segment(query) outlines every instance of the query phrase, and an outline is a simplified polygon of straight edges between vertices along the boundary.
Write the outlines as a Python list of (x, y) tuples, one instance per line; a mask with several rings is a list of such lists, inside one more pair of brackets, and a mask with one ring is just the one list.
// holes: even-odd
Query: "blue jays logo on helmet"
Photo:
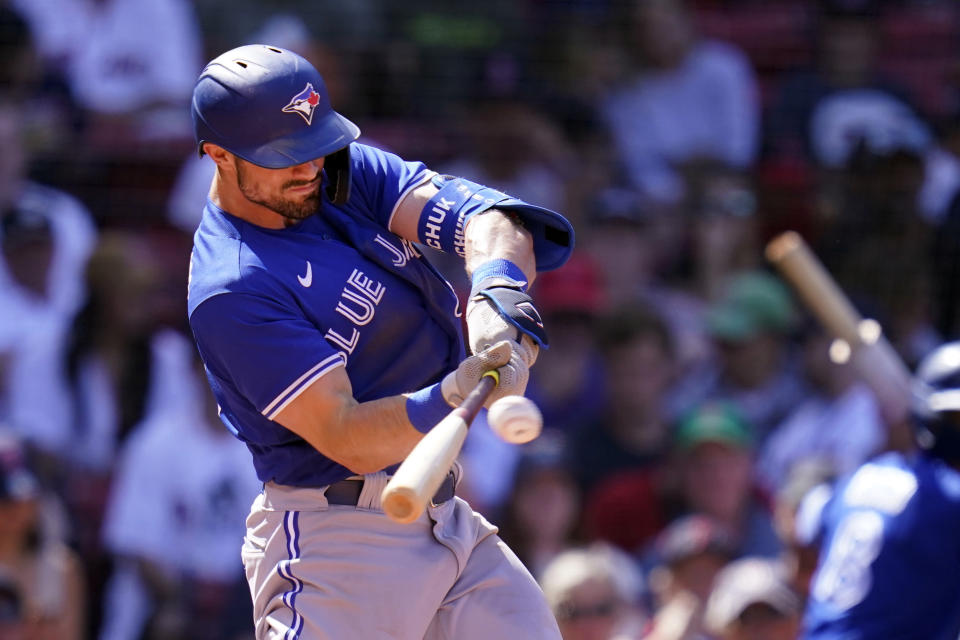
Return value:
[(302, 91), (295, 95), (285, 107), (281, 110), (286, 113), (296, 113), (304, 119), (309, 126), (311, 124), (314, 112), (320, 101), (320, 94), (314, 90), (313, 84), (308, 82)]

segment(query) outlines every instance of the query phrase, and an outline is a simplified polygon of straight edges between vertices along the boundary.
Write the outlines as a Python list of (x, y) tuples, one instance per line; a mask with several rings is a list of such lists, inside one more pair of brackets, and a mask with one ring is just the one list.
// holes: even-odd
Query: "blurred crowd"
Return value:
[[(480, 418), (464, 448), (461, 494), (493, 522), (543, 586), (566, 640), (785, 640), (796, 637), (818, 552), (815, 516), (819, 491), (878, 452), (909, 448), (909, 428), (842, 359), (830, 355), (831, 340), (764, 260), (764, 244), (786, 229), (800, 232), (865, 316), (876, 319), (908, 367), (960, 331), (960, 9), (953, 0), (407, 0), (401, 3), (372, 0), (1, 0), (0, 10), (0, 316), (0, 640), (251, 639), (251, 611), (238, 555), (248, 506), (259, 489), (246, 449), (220, 424), (185, 323), (189, 248), (215, 167), (195, 151), (187, 103), (202, 62), (239, 44), (261, 42), (296, 50), (324, 73), (334, 106), (362, 127), (363, 141), (562, 212), (577, 228), (577, 252), (563, 269), (541, 274), (531, 290), (550, 335), (527, 389), (546, 417), (543, 437), (521, 448), (503, 444)], [(470, 289), (461, 266), (444, 256), (428, 253), (459, 291)]]

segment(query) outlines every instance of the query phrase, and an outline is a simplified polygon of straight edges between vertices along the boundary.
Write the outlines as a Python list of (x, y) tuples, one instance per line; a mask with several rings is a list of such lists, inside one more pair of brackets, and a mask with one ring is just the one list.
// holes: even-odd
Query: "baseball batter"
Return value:
[(915, 417), (919, 453), (909, 456), (891, 452), (862, 466), (840, 484), (824, 508), (822, 518), (824, 540), (807, 607), (802, 637), (806, 640), (883, 640), (891, 639), (957, 640), (960, 628), (960, 426), (960, 341), (938, 347), (917, 367)]
[[(422, 165), (356, 142), (359, 128), (331, 108), (322, 77), (303, 57), (276, 47), (253, 45), (230, 50), (207, 64), (195, 87), (192, 108), (198, 147), (218, 168), (194, 243), (189, 288), (190, 323), (226, 427), (247, 445), (264, 489), (251, 508), (241, 554), (252, 593), (257, 639), (432, 638), (559, 638), (557, 626), (535, 581), (497, 536), (496, 529), (453, 494), (457, 476), (452, 470), (424, 515), (412, 525), (396, 524), (380, 510), (379, 498), (390, 473), (426, 432), (472, 389), (484, 371), (498, 368), (501, 382), (487, 404), (504, 395), (523, 395), (528, 372), (547, 336), (526, 288), (537, 272), (563, 265), (573, 248), (573, 230), (563, 216), (461, 178), (439, 176)], [(471, 355), (466, 358), (456, 295), (412, 242), (463, 255), (474, 286), (465, 312)]]

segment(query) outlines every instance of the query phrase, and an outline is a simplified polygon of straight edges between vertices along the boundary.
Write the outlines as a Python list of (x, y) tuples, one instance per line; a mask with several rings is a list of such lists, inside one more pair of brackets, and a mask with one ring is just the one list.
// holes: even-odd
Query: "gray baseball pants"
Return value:
[(496, 528), (458, 497), (431, 508), (413, 524), (397, 524), (380, 510), (380, 494), (388, 479), (384, 473), (367, 475), (357, 506), (328, 505), (323, 488), (295, 488), (268, 483), (252, 505), (241, 555), (252, 596), (257, 640), (377, 640), (382, 639), (423, 640), (489, 640), (493, 639), (560, 640), (558, 627), (537, 583), (514, 554), (496, 535)]

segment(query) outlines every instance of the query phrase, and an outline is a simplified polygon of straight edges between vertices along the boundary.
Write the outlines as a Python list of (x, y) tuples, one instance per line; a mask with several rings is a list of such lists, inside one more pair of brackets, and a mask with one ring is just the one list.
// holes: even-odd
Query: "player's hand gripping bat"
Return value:
[(411, 451), (399, 467), (384, 489), (381, 498), (383, 510), (394, 522), (409, 523), (415, 521), (421, 514), (449, 471), (461, 449), (470, 425), (498, 383), (498, 374), (494, 371), (487, 371), (481, 378), (479, 382), (458, 407), (454, 409), (432, 429), (423, 438)]
[[(383, 509), (393, 520), (403, 523), (413, 522), (419, 517), (449, 471), (460, 451), (471, 424), (499, 382), (499, 374), (495, 370), (484, 373), (477, 385), (458, 406), (425, 435), (408, 455), (386, 486), (381, 496)], [(542, 415), (534, 403), (526, 397), (513, 395), (500, 398), (491, 405), (487, 418), (490, 428), (504, 441), (515, 444), (527, 443), (538, 436), (542, 428)]]

